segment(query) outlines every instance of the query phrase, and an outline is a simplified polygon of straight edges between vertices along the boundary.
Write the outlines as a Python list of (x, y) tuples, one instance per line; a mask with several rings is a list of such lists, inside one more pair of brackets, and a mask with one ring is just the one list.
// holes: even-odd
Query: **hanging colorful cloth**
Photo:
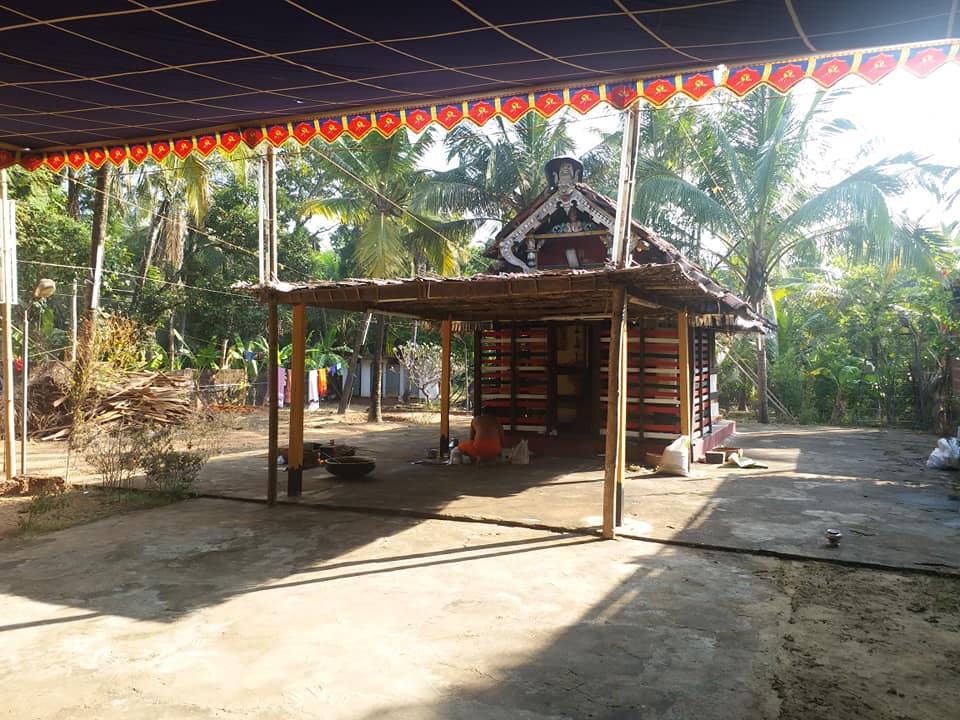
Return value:
[(318, 372), (317, 370), (313, 369), (308, 371), (307, 378), (309, 409), (314, 410), (319, 409), (318, 375), (322, 375), (323, 371)]
[(317, 384), (318, 392), (320, 397), (324, 397), (327, 392), (327, 370), (322, 368), (318, 374), (317, 380)]
[(277, 408), (283, 408), (284, 404), (286, 380), (286, 370), (283, 368), (278, 368), (277, 377)]

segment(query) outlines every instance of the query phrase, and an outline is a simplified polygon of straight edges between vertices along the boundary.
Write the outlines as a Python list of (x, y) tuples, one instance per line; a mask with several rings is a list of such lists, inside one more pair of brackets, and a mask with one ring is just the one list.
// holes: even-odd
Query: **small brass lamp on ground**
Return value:
[(20, 476), (25, 478), (27, 471), (27, 444), (28, 422), (29, 348), (29, 316), (30, 310), (36, 301), (48, 298), (54, 294), (56, 290), (55, 282), (47, 278), (41, 278), (35, 285), (30, 299), (24, 306), (23, 331), (22, 405), (21, 420), (21, 453)]

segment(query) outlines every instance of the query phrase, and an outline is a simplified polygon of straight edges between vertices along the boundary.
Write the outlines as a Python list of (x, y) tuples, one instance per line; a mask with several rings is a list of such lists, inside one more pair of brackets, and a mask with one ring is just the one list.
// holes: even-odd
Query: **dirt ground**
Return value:
[[(357, 412), (345, 420), (321, 414), (308, 416), (308, 438), (349, 442), (381, 459), (376, 477), (361, 485), (336, 483), (323, 472), (305, 473), (303, 497), (271, 510), (255, 503), (202, 499), (106, 519), (37, 538), (0, 540), (0, 612), (7, 651), (0, 655), (0, 717), (341, 718), (717, 718), (890, 720), (955, 718), (960, 701), (960, 544), (955, 473), (930, 473), (921, 466), (936, 438), (914, 433), (744, 426), (737, 438), (770, 468), (749, 474), (698, 466), (693, 478), (634, 477), (626, 513), (628, 536), (610, 544), (590, 535), (596, 513), (597, 463), (551, 465), (545, 457), (526, 468), (442, 468), (411, 464), (436, 437), (435, 417), (391, 415), (383, 426), (372, 426)], [(265, 414), (228, 418), (223, 454), (205, 468), (199, 489), (223, 497), (254, 498), (264, 492)], [(67, 467), (57, 447), (30, 447), (37, 472)], [(839, 550), (811, 540), (825, 521), (841, 523), (847, 532)], [(73, 458), (69, 476), (90, 481), (89, 468)], [(0, 505), (15, 517), (18, 499), (4, 498)], [(455, 418), (453, 434), (465, 432), (467, 416)], [(811, 560), (772, 558), (764, 549)], [(730, 548), (731, 553), (697, 548), (698, 544)], [(533, 476), (557, 466), (547, 482)], [(390, 451), (409, 461), (385, 463)], [(569, 526), (570, 531), (545, 531), (539, 526)]]

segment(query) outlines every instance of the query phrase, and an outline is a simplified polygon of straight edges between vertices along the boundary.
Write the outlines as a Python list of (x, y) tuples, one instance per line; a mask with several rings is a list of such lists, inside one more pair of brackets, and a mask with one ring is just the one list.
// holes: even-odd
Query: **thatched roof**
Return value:
[(473, 322), (554, 320), (604, 318), (612, 315), (611, 292), (617, 284), (626, 287), (632, 317), (668, 315), (681, 310), (689, 311), (695, 325), (728, 330), (758, 330), (773, 327), (741, 300), (728, 292), (701, 273), (680, 262), (641, 264), (623, 269), (560, 270), (450, 278), (427, 276), (395, 280), (373, 279), (354, 279), (297, 283), (278, 282), (261, 285), (243, 283), (236, 287), (255, 296), (263, 303), (300, 304), (341, 310), (366, 311), (436, 320), (448, 319)]

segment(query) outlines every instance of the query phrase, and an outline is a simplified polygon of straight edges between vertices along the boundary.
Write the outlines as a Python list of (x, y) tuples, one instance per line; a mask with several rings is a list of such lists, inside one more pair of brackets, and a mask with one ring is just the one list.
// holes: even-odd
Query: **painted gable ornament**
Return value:
[(571, 157), (558, 157), (546, 162), (545, 171), (548, 186), (559, 191), (561, 200), (565, 205), (569, 200), (577, 183), (582, 182), (583, 166), (579, 160)]

